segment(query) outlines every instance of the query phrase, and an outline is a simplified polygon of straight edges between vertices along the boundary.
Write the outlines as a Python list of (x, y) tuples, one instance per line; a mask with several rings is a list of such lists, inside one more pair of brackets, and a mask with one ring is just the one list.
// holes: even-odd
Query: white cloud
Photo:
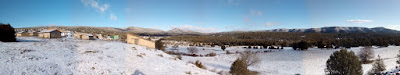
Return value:
[(106, 11), (107, 11), (110, 6), (109, 4), (104, 4), (102, 5), (97, 2), (94, 0), (81, 0), (82, 3), (86, 6), (90, 6), (96, 9), (97, 10), (98, 10), (103, 13)]
[(383, 27), (390, 29), (396, 30), (400, 30), (400, 25), (386, 25)]
[(118, 20), (118, 19), (114, 14), (110, 14), (110, 20)]
[(276, 22), (268, 22), (264, 24), (266, 25), (264, 26), (268, 26), (277, 25), (280, 23)]
[(262, 11), (250, 10), (250, 14), (253, 15), (258, 16), (262, 16), (263, 14), (263, 12)]
[(241, 0), (227, 0), (228, 4), (231, 5), (239, 5), (240, 1)]
[(357, 19), (353, 20), (347, 20), (347, 22), (354, 23), (360, 23), (373, 22), (372, 20), (364, 20)]
[(179, 26), (170, 26), (172, 29), (177, 28), (184, 30), (190, 30), (198, 32), (207, 33), (217, 32), (217, 29), (215, 28), (204, 28), (191, 25), (181, 25)]

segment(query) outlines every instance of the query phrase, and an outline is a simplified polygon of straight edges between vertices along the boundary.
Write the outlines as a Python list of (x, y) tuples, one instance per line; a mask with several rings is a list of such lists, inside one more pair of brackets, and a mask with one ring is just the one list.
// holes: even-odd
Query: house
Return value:
[(29, 32), (29, 36), (38, 36), (39, 32), (35, 31), (31, 31), (33, 32)]
[(105, 38), (101, 35), (103, 34), (97, 34), (96, 33), (95, 38), (99, 39), (103, 39)]
[(95, 40), (95, 38), (92, 34), (82, 33), (76, 32), (72, 35), (75, 35), (73, 36), (79, 39), (90, 40)]
[(111, 40), (118, 40), (119, 39), (119, 35), (114, 35), (110, 36)]
[(45, 29), (47, 30), (43, 30), (38, 33), (38, 37), (43, 38), (61, 38), (61, 31), (60, 31), (56, 29)]
[(95, 40), (95, 38), (92, 34), (88, 34), (84, 33), (85, 34), (80, 35), (80, 38), (86, 40)]
[(148, 40), (145, 39), (138, 36), (127, 33), (127, 39), (126, 40), (128, 44), (132, 44), (136, 45), (145, 46), (151, 48), (155, 48), (155, 42)]
[(29, 36), (29, 33), (27, 32), (19, 32), (15, 35), (20, 36)]

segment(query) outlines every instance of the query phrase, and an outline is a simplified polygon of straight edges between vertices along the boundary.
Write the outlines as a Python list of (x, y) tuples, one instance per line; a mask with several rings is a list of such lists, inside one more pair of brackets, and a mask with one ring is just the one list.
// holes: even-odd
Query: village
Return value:
[(70, 31), (62, 29), (50, 28), (46, 28), (48, 29), (42, 29), (41, 31), (27, 30), (15, 30), (17, 31), (16, 36), (21, 37), (32, 37), (47, 38), (51, 39), (52, 38), (62, 38), (66, 37), (66, 38), (70, 37), (74, 37), (79, 39), (90, 40), (120, 40), (119, 35), (111, 35), (93, 34), (85, 33)]
[[(20, 31), (15, 34), (18, 37), (34, 37), (50, 39), (59, 38), (69, 38), (73, 37), (78, 39), (87, 40), (109, 40), (118, 41), (122, 41), (119, 36), (120, 35), (112, 35), (94, 34), (80, 32), (76, 32), (62, 29), (52, 28), (48, 28), (40, 31), (28, 30), (17, 30), (15, 31)], [(128, 32), (127, 37), (127, 38), (131, 38), (125, 40), (127, 43), (139, 45), (145, 46), (151, 48), (155, 48), (155, 43), (152, 41), (139, 36), (130, 34)], [(148, 38), (150, 38), (149, 36)]]

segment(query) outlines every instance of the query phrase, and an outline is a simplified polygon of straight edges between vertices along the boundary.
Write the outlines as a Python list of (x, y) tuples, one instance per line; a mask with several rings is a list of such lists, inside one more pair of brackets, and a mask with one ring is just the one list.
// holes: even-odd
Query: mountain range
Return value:
[(266, 30), (263, 31), (267, 32), (295, 32), (312, 33), (400, 33), (400, 31), (389, 29), (382, 27), (369, 28), (363, 27), (323, 27), (321, 28), (317, 28), (301, 29), (278, 29)]
[(46, 28), (58, 28), (71, 30), (76, 31), (90, 31), (94, 32), (98, 31), (105, 32), (116, 32), (114, 33), (123, 32), (134, 33), (138, 34), (151, 35), (205, 35), (210, 34), (229, 33), (248, 32), (290, 32), (309, 33), (393, 33), (397, 34), (400, 33), (400, 31), (390, 29), (382, 27), (369, 28), (365, 27), (324, 27), (318, 28), (298, 29), (273, 29), (269, 30), (249, 31), (233, 31), (225, 32), (207, 33), (203, 33), (190, 30), (186, 29), (173, 28), (173, 29), (165, 31), (164, 30), (147, 28), (135, 27), (118, 28), (110, 27), (98, 27), (78, 26), (44, 26), (42, 27), (35, 27), (21, 28), (17, 28), (17, 30), (22, 31), (20, 30), (34, 29), (38, 30)]

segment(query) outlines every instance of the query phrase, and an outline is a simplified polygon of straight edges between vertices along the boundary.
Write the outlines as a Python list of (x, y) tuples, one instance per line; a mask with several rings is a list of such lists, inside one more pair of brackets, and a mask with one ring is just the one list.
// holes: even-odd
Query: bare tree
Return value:
[(260, 60), (257, 54), (255, 53), (250, 52), (252, 51), (246, 50), (244, 53), (240, 54), (240, 56), (241, 60), (245, 60), (245, 61), (247, 64), (247, 66), (251, 66), (252, 65), (257, 64), (261, 61)]
[(195, 47), (192, 46), (188, 48), (189, 53), (194, 54), (198, 52), (198, 49)]
[(172, 50), (179, 50), (177, 48), (179, 47), (178, 44), (175, 44), (172, 46)]
[(374, 51), (373, 51), (371, 46), (363, 46), (365, 47), (360, 50), (358, 55), (361, 61), (362, 62), (364, 63), (362, 64), (366, 64), (370, 62), (370, 58), (371, 60), (374, 56)]
[(378, 74), (378, 75), (382, 73), (382, 72), (386, 70), (385, 66), (386, 68), (385, 64), (384, 64), (382, 59), (381, 59), (379, 55), (378, 56), (378, 60), (377, 58), (374, 64), (373, 63), (373, 67), (370, 71), (369, 74), (371, 75)]
[(400, 51), (399, 49), (399, 54), (397, 55), (397, 59), (396, 63), (399, 64), (400, 64)]

